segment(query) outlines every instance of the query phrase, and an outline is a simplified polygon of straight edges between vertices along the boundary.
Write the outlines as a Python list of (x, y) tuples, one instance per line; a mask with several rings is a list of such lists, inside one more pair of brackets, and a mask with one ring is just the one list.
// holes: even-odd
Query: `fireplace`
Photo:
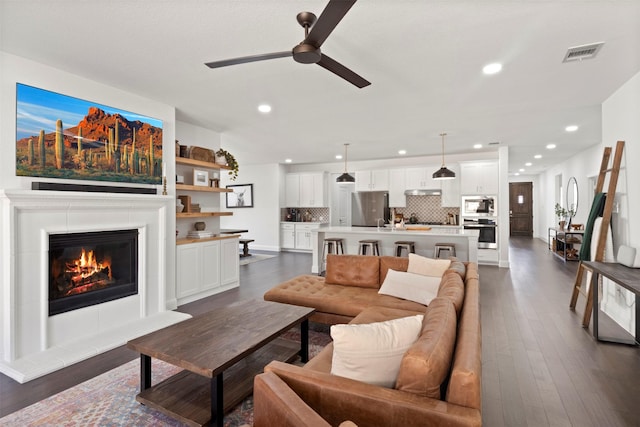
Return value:
[(58, 314), (138, 294), (138, 229), (127, 230), (88, 232), (49, 235), (49, 317)]

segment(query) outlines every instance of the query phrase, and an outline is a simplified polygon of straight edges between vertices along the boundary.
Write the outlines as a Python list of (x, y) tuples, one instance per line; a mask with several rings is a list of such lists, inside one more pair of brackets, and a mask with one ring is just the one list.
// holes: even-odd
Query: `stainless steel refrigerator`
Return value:
[(356, 192), (352, 194), (352, 226), (377, 226), (379, 219), (383, 219), (384, 223), (388, 223), (390, 216), (388, 192)]

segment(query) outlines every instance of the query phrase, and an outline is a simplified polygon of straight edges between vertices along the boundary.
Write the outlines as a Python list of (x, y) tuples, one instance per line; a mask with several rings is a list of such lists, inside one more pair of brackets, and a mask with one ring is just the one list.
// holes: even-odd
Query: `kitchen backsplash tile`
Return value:
[(402, 213), (405, 219), (408, 219), (412, 213), (416, 214), (419, 221), (447, 222), (449, 214), (459, 215), (460, 208), (441, 207), (441, 196), (414, 196), (408, 195), (406, 198), (406, 208), (396, 208), (396, 213)]
[[(329, 217), (330, 209), (327, 207), (320, 208), (296, 208), (301, 214), (304, 219), (307, 210), (309, 213), (311, 218), (311, 222), (329, 222)], [(290, 208), (281, 208), (281, 221), (286, 221), (286, 216)]]

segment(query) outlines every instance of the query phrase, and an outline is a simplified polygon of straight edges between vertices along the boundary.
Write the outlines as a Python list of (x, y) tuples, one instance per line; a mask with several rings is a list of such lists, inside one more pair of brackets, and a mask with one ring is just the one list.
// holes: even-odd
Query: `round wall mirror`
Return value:
[(574, 217), (577, 211), (578, 207), (578, 188), (577, 181), (575, 177), (571, 177), (568, 182), (567, 186), (566, 199), (566, 207), (569, 217)]

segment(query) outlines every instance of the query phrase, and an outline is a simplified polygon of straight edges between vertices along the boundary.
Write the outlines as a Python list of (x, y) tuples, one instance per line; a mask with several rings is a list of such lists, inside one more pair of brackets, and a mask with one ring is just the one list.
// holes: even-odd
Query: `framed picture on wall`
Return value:
[(226, 193), (226, 208), (246, 208), (253, 207), (253, 184), (244, 184), (242, 185), (228, 185), (225, 187), (234, 191)]

